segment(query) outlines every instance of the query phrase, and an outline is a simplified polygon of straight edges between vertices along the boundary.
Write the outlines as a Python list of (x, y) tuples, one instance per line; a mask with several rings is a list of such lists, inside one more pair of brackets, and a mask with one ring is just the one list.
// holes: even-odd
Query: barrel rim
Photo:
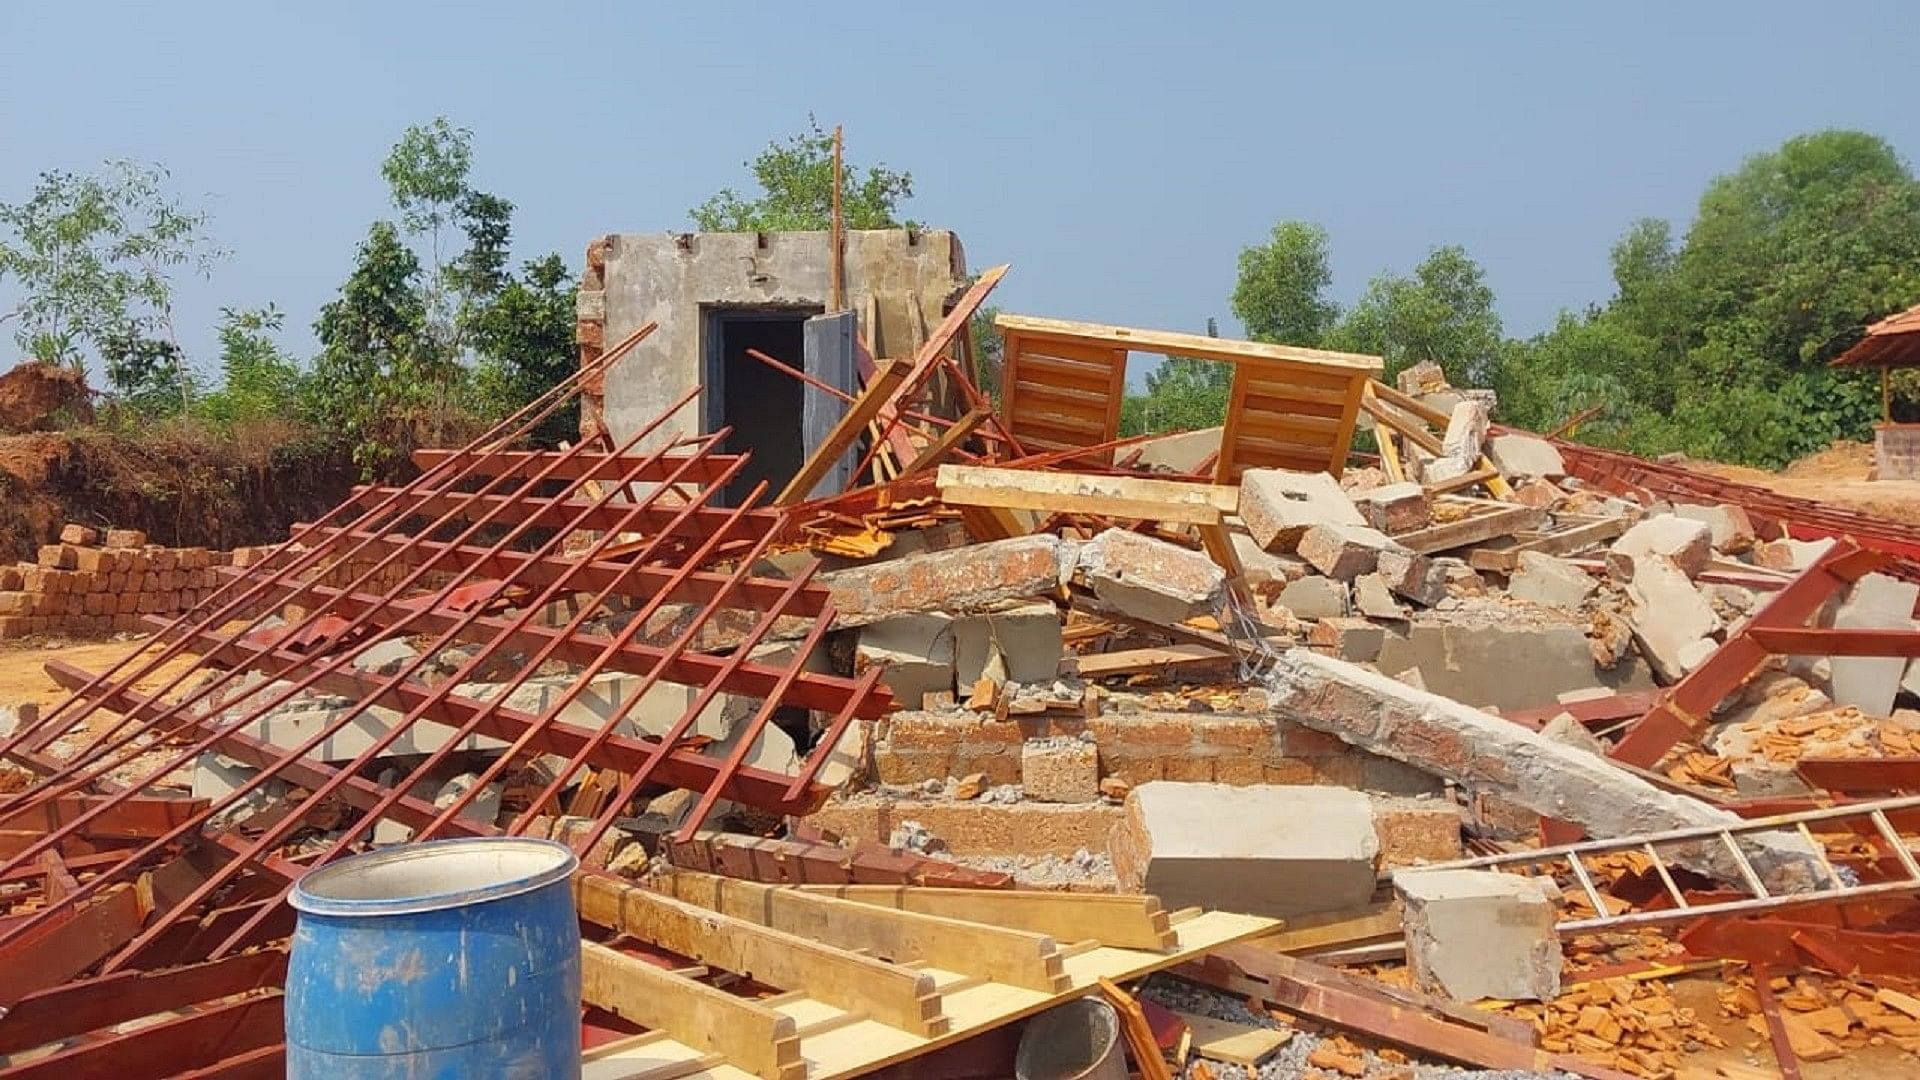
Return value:
[[(565, 844), (538, 838), (501, 836), (455, 838), (409, 843), (356, 855), (309, 872), (297, 881), (288, 901), (299, 912), (318, 915), (367, 916), (410, 914), (462, 907), (526, 894), (570, 878), (579, 865), (578, 856)], [(475, 845), (537, 849), (557, 855), (553, 866), (528, 875), (478, 887), (395, 898), (345, 898), (316, 895), (311, 889), (329, 880), (373, 867), (438, 857), (450, 849)]]

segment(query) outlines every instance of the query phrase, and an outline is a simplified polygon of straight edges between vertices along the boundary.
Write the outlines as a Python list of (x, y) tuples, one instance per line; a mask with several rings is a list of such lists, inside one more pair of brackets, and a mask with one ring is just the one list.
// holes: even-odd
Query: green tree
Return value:
[(1339, 318), (1339, 307), (1324, 295), (1331, 284), (1327, 232), (1318, 225), (1288, 220), (1275, 225), (1267, 243), (1244, 248), (1239, 255), (1238, 275), (1229, 305), (1254, 340), (1316, 347)]
[[(689, 212), (698, 230), (711, 232), (757, 232), (826, 230), (830, 227), (833, 189), (832, 136), (810, 115), (807, 130), (782, 142), (773, 142), (751, 161), (745, 163), (760, 191), (749, 197), (731, 188), (724, 189)], [(841, 193), (843, 221), (848, 229), (880, 229), (915, 225), (896, 217), (898, 205), (912, 195), (912, 175), (879, 165), (862, 169), (843, 161)]]
[(34, 359), (83, 367), (90, 354), (105, 363), (108, 380), (126, 398), (148, 408), (185, 406), (192, 383), (173, 323), (173, 276), (182, 270), (206, 274), (224, 253), (205, 235), (205, 214), (189, 210), (166, 190), (166, 173), (158, 167), (113, 160), (95, 175), (56, 171), (42, 173), (26, 201), (0, 205), (0, 280), (13, 278), (21, 295), (16, 307), (0, 317), (0, 322), (19, 320), (14, 339)]
[[(1130, 412), (1123, 401), (1123, 434), (1136, 434), (1191, 430), (1222, 424), (1230, 397), (1234, 367), (1231, 363), (1192, 357), (1168, 356), (1146, 378), (1146, 393), (1137, 398), (1138, 404)], [(1217, 323), (1210, 318), (1207, 324), (1207, 337), (1218, 337)]]
[(194, 413), (219, 430), (230, 432), (243, 423), (287, 418), (289, 405), (302, 399), (305, 393), (305, 375), (298, 363), (278, 346), (272, 336), (283, 327), (284, 315), (270, 304), (267, 308), (246, 310), (223, 307), (219, 327), (221, 387), (198, 400)]
[(353, 459), (366, 476), (390, 467), (426, 441), (444, 396), (436, 385), (444, 366), (429, 340), (426, 309), (419, 286), (420, 266), (417, 256), (401, 240), (392, 222), (376, 221), (357, 253), (354, 268), (337, 298), (324, 306), (313, 328), (321, 346), (310, 388), (311, 412), (321, 427), (338, 432), (352, 448)]
[[(509, 278), (489, 305), (474, 316), (473, 339), (480, 361), (476, 370), (477, 395), (490, 419), (506, 416), (572, 374), (578, 363), (575, 330), (577, 289), (575, 279), (557, 253), (527, 263), (519, 277)], [(579, 424), (576, 402), (550, 416), (539, 428), (538, 439), (548, 445), (577, 436)]]
[(1501, 321), (1494, 307), (1494, 296), (1479, 265), (1459, 246), (1444, 246), (1431, 251), (1409, 278), (1390, 273), (1379, 275), (1328, 339), (1332, 347), (1383, 356), (1388, 379), (1407, 367), (1427, 360), (1439, 364), (1453, 383), (1462, 386), (1492, 386), (1505, 344)]

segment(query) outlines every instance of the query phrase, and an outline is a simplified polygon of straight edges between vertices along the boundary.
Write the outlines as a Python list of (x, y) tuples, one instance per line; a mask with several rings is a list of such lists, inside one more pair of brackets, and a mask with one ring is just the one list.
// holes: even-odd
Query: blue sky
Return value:
[(973, 265), (1014, 264), (995, 299), (1005, 310), (1172, 329), (1237, 328), (1227, 307), (1237, 252), (1282, 218), (1313, 219), (1331, 231), (1337, 299), (1350, 302), (1381, 269), (1407, 270), (1435, 245), (1461, 243), (1486, 267), (1509, 333), (1525, 334), (1610, 293), (1606, 250), (1632, 219), (1651, 215), (1684, 222), (1708, 179), (1794, 134), (1840, 125), (1880, 133), (1910, 158), (1920, 152), (1920, 96), (1909, 54), (1920, 33), (1920, 5), (1901, 3), (1273, 4), (1015, 3), (502, 3), (132, 4), (14, 1), (0, 43), (0, 201), (23, 198), (42, 168), (88, 169), (110, 157), (162, 162), (232, 256), (209, 281), (183, 284), (178, 313), (188, 348), (208, 360), (218, 307), (276, 303), (289, 314), (289, 343), (305, 351), (314, 314), (339, 284), (370, 221), (391, 213), (377, 165), (404, 127), (443, 114), (475, 132), (476, 185), (513, 200), (519, 257), (559, 250), (576, 269), (588, 239), (609, 232), (689, 228), (686, 210), (721, 186), (744, 184), (742, 162), (768, 141), (801, 129), (809, 112), (846, 126), (850, 157), (914, 172), (913, 217), (960, 232)]

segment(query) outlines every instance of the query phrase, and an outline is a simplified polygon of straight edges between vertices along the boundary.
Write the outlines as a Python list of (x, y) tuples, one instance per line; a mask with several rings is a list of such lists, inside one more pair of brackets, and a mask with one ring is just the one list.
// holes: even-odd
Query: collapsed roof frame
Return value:
[[(211, 599), (159, 630), (159, 652), (136, 653), (97, 676), (60, 661), (48, 669), (73, 695), (0, 742), (1, 756), (38, 774), (31, 789), (0, 798), (0, 832), (18, 840), (0, 847), (0, 881), (45, 866), (50, 883), (40, 910), (0, 922), (0, 965), (13, 974), (0, 1005), (95, 969), (103, 973), (227, 955), (287, 931), (286, 897), (300, 873), (358, 849), (377, 820), (391, 817), (424, 838), (502, 831), (460, 815), (487, 787), (542, 754), (566, 758), (504, 831), (522, 834), (590, 767), (614, 776), (588, 827), (567, 837), (577, 852), (590, 852), (644, 786), (665, 783), (700, 796), (674, 838), (685, 843), (723, 796), (777, 813), (805, 814), (828, 794), (818, 777), (855, 718), (881, 717), (893, 706), (876, 669), (855, 680), (805, 670), (835, 615), (808, 567), (785, 580), (754, 577), (755, 562), (783, 532), (785, 511), (756, 508), (765, 485), (731, 508), (711, 505), (747, 460), (714, 452), (727, 432), (683, 438), (659, 430), (698, 388), (618, 445), (603, 430), (560, 452), (509, 450), (652, 331), (647, 327), (463, 449), (420, 453), (421, 476), (402, 487), (367, 486), (254, 564), (236, 569)], [(754, 744), (781, 707), (807, 708), (825, 719), (823, 734), (793, 776), (747, 765)], [(289, 748), (263, 738), (257, 722), (306, 690), (338, 695), (353, 702)], [(214, 751), (259, 771), (220, 798), (180, 799), (166, 791), (170, 777)], [(412, 793), (479, 736), (507, 745), (463, 793), (439, 806)], [(687, 742), (696, 720), (722, 693), (758, 700), (723, 758)], [(618, 733), (637, 703), (663, 681), (697, 691), (659, 738)], [(389, 784), (361, 774), (422, 722), (445, 735), (417, 766)], [(597, 727), (561, 719), (598, 676), (615, 672), (639, 680)], [(313, 753), (375, 705), (401, 717), (344, 764)], [(552, 660), (570, 665), (570, 683), (536, 715), (506, 704)], [(372, 674), (354, 664), (376, 641), (429, 638), (431, 642), (389, 674)], [(320, 850), (290, 857), (285, 845), (316, 822), (337, 828), (337, 802), (361, 813)], [(302, 791), (230, 825), (215, 822), (274, 780)], [(779, 663), (751, 657), (777, 625), (800, 646)], [(431, 683), (419, 676), (440, 651), (455, 645), (467, 650), (456, 670)], [(464, 684), (489, 668), (513, 673), (487, 700), (462, 693)], [(564, 626), (541, 625), (543, 612), (572, 601)], [(692, 650), (716, 636), (733, 647), (724, 656)], [(587, 622), (613, 612), (619, 629), (589, 630)], [(85, 860), (84, 883), (66, 871), (65, 859)], [(168, 677), (162, 666), (193, 655), (200, 659)]]

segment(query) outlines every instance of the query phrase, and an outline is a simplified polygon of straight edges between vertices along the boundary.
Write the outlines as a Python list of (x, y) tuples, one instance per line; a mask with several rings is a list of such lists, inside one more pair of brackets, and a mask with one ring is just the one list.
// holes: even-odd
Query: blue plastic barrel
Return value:
[(341, 860), (304, 875), (291, 896), (298, 915), (286, 983), (287, 1076), (292, 1080), (434, 1080), (579, 1078), (580, 1074), (581, 972), (579, 931), (569, 881), (578, 861), (566, 846), (541, 840), (489, 836), (401, 845)]

